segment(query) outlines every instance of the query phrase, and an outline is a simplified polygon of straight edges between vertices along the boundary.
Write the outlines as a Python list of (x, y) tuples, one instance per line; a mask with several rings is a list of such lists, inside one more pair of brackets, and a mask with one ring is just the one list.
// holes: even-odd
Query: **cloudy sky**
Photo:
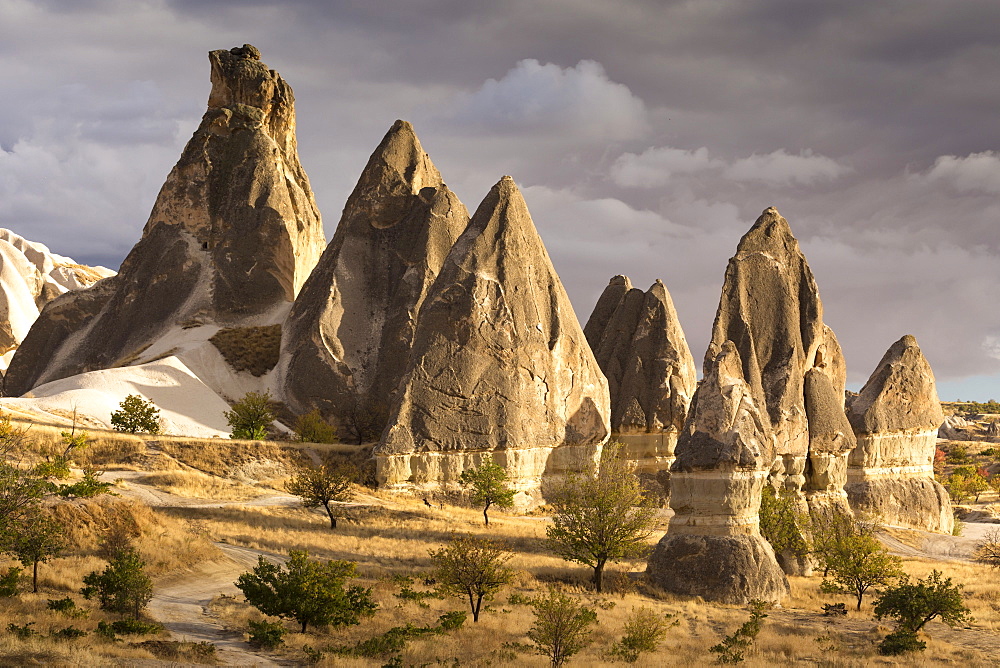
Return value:
[(449, 185), (472, 211), (500, 175), (514, 175), (582, 322), (612, 274), (626, 273), (643, 289), (660, 277), (672, 293), (696, 360), (704, 355), (727, 261), (742, 235), (766, 206), (775, 205), (790, 222), (817, 277), (828, 322), (844, 344), (852, 387), (858, 390), (890, 344), (907, 332), (916, 335), (936, 371), (942, 398), (1000, 398), (1000, 87), (1000, 3), (993, 1), (764, 0), (545, 0), (350, 0), (0, 0), (0, 224), (80, 261), (116, 267), (138, 238), (158, 189), (201, 117), (209, 90), (208, 50), (253, 43), (296, 90), (300, 153), (331, 236), (343, 205), (369, 155), (396, 117), (409, 119)]

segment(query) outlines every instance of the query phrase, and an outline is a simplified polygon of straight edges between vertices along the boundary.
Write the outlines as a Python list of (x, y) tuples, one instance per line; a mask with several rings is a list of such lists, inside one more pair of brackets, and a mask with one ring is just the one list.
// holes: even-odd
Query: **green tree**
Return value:
[(120, 432), (158, 434), (160, 429), (159, 417), (159, 411), (152, 401), (145, 400), (139, 395), (129, 395), (120, 403), (120, 410), (111, 413), (111, 423), (114, 429)]
[(23, 566), (32, 568), (32, 576), (33, 592), (38, 593), (38, 566), (56, 556), (65, 546), (64, 527), (60, 522), (44, 512), (36, 510), (17, 526), (10, 536), (8, 551), (17, 557)]
[(10, 534), (37, 507), (43, 496), (51, 490), (52, 485), (32, 467), (25, 465), (23, 458), (27, 448), (27, 430), (16, 427), (12, 424), (8, 415), (0, 413), (0, 548), (9, 540)]
[(307, 413), (299, 416), (296, 421), (294, 430), (302, 442), (321, 443), (335, 443), (337, 440), (336, 428), (324, 420), (319, 410), (315, 409)]
[(102, 609), (137, 619), (152, 597), (153, 582), (145, 572), (145, 562), (134, 547), (129, 547), (120, 551), (102, 572), (93, 571), (83, 578), (85, 586), (80, 592), (88, 599), (97, 594)]
[(474, 503), (483, 504), (484, 523), (489, 526), (488, 509), (494, 505), (504, 509), (513, 508), (513, 499), (516, 493), (508, 485), (508, 477), (505, 469), (493, 461), (492, 456), (487, 455), (479, 467), (463, 471), (459, 480), (464, 487), (471, 487), (471, 497)]
[(267, 437), (267, 428), (276, 419), (272, 406), (272, 398), (269, 392), (260, 393), (254, 392), (248, 392), (240, 400), (233, 404), (231, 412), (227, 410), (224, 414), (231, 429), (231, 439), (262, 440)]
[(951, 578), (943, 578), (941, 571), (933, 570), (929, 576), (914, 583), (905, 578), (897, 585), (888, 589), (876, 600), (874, 610), (876, 618), (895, 617), (898, 629), (883, 644), (885, 649), (895, 646), (904, 649), (923, 649), (923, 643), (914, 643), (917, 633), (930, 621), (937, 618), (950, 626), (971, 623), (970, 609), (964, 604), (961, 585), (953, 585)]
[(323, 625), (342, 626), (359, 624), (362, 617), (373, 615), (377, 606), (371, 596), (371, 589), (358, 586), (344, 587), (346, 581), (355, 575), (356, 566), (353, 562), (332, 560), (325, 562), (309, 560), (307, 551), (290, 550), (287, 565), (274, 564), (261, 557), (253, 570), (240, 575), (236, 583), (248, 602), (265, 614), (293, 619), (300, 624), (303, 634), (309, 625)]
[(759, 515), (761, 535), (771, 544), (776, 554), (789, 553), (799, 557), (805, 556), (809, 551), (808, 546), (804, 539), (800, 525), (808, 524), (808, 517), (803, 513), (797, 512), (794, 496), (784, 490), (777, 492), (769, 483), (763, 487)]
[(810, 513), (809, 525), (811, 537), (811, 552), (823, 569), (823, 578), (827, 577), (830, 569), (836, 558), (851, 547), (845, 546), (844, 541), (857, 536), (866, 535), (874, 537), (879, 529), (879, 523), (862, 518), (857, 518), (847, 513), (832, 509), (814, 511)]
[(431, 550), (430, 556), (434, 564), (434, 577), (443, 593), (468, 599), (474, 622), (478, 622), (483, 600), (491, 600), (498, 591), (513, 580), (515, 573), (505, 565), (514, 556), (502, 542), (480, 538), (471, 535), (453, 536), (449, 544), (437, 551)]
[(885, 587), (904, 575), (899, 558), (888, 553), (874, 535), (862, 535), (849, 536), (841, 541), (836, 551), (831, 555), (829, 563), (830, 579), (824, 579), (821, 585), (821, 590), (827, 593), (841, 593), (855, 596), (857, 601), (857, 610), (860, 610), (865, 593), (875, 587)]
[(286, 484), (286, 491), (301, 498), (305, 507), (309, 508), (322, 506), (328, 515), (332, 530), (337, 528), (337, 519), (331, 503), (348, 501), (352, 495), (351, 485), (358, 477), (358, 470), (349, 464), (335, 463), (328, 460), (317, 466), (304, 466)]
[(634, 471), (634, 465), (619, 457), (620, 443), (607, 446), (599, 469), (590, 471), (582, 475), (568, 475), (564, 483), (558, 486), (550, 496), (550, 504), (553, 509), (552, 524), (545, 529), (550, 545), (554, 551), (564, 559), (584, 564), (594, 569), (593, 580), (598, 594), (603, 591), (603, 575), (606, 564), (613, 560), (643, 556), (649, 551), (648, 540), (655, 522), (657, 510), (652, 502), (647, 498)]
[(546, 595), (533, 600), (532, 605), (535, 621), (527, 636), (534, 644), (538, 653), (548, 657), (553, 667), (561, 666), (572, 656), (590, 644), (591, 628), (598, 618), (595, 611), (578, 603), (568, 595), (549, 589)]

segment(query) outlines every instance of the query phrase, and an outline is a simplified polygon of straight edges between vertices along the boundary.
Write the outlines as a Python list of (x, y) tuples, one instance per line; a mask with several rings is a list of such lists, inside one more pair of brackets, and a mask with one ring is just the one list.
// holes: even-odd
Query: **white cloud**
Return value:
[(640, 154), (626, 153), (620, 156), (611, 167), (610, 174), (612, 181), (618, 185), (628, 187), (649, 188), (662, 186), (671, 181), (671, 177), (709, 172), (718, 173), (722, 178), (737, 182), (758, 182), (782, 186), (797, 184), (807, 185), (821, 181), (834, 179), (847, 172), (848, 168), (825, 156), (817, 154), (807, 149), (796, 155), (790, 154), (782, 148), (767, 154), (756, 154), (731, 161), (710, 157), (706, 147), (690, 150), (667, 147), (651, 147)]
[(601, 64), (592, 60), (581, 60), (575, 67), (564, 68), (552, 63), (543, 64), (533, 58), (520, 61), (500, 79), (488, 79), (476, 92), (459, 97), (450, 121), (487, 128), (491, 131), (524, 132), (546, 131), (573, 137), (605, 140), (635, 138), (649, 128), (646, 106), (627, 86), (610, 80)]
[(665, 185), (673, 174), (690, 174), (715, 168), (723, 163), (709, 157), (707, 147), (702, 147), (692, 151), (669, 147), (652, 147), (639, 154), (625, 153), (616, 160), (611, 169), (611, 178), (618, 185), (629, 187), (655, 187)]
[(925, 177), (931, 180), (947, 182), (962, 193), (978, 192), (992, 194), (1000, 194), (1000, 152), (985, 151), (962, 157), (951, 155), (939, 156)]
[(832, 180), (847, 172), (847, 168), (828, 157), (813, 153), (809, 148), (796, 155), (787, 153), (783, 148), (764, 155), (753, 154), (749, 157), (736, 160), (723, 171), (723, 177), (736, 181), (754, 181), (777, 185), (810, 184), (821, 181)]

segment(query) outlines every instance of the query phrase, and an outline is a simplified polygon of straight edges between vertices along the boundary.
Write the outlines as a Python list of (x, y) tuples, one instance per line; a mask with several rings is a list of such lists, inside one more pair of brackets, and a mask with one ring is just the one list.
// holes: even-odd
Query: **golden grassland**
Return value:
[[(479, 508), (427, 508), (421, 500), (358, 488), (354, 502), (339, 506), (339, 528), (332, 532), (323, 511), (292, 506), (248, 506), (238, 501), (279, 490), (295, 464), (330, 452), (350, 457), (355, 447), (138, 436), (92, 431), (93, 442), (82, 456), (104, 468), (142, 472), (117, 489), (123, 496), (54, 503), (53, 511), (69, 528), (67, 554), (40, 567), (41, 593), (0, 600), (0, 665), (103, 665), (152, 661), (151, 646), (107, 642), (93, 635), (69, 642), (40, 637), (21, 640), (5, 630), (8, 624), (34, 623), (45, 634), (72, 625), (91, 632), (100, 620), (114, 619), (78, 596), (84, 574), (104, 567), (99, 540), (114, 525), (132, 526), (152, 576), (175, 580), (195, 564), (223, 558), (212, 542), (222, 542), (275, 554), (304, 548), (317, 558), (350, 560), (358, 564), (359, 583), (372, 589), (380, 611), (357, 627), (289, 632), (284, 647), (265, 656), (298, 665), (307, 662), (306, 646), (319, 650), (356, 643), (403, 624), (432, 625), (443, 612), (465, 609), (465, 601), (428, 599), (426, 607), (399, 598), (394, 576), (412, 576), (419, 591), (431, 567), (428, 551), (439, 548), (456, 532), (503, 539), (514, 553), (510, 565), (520, 573), (514, 585), (501, 592), (478, 621), (446, 635), (412, 640), (402, 654), (403, 665), (544, 666), (548, 661), (525, 648), (533, 614), (523, 600), (556, 586), (598, 610), (592, 644), (571, 661), (571, 665), (613, 665), (605, 651), (621, 636), (625, 620), (634, 608), (648, 607), (679, 620), (655, 655), (646, 655), (637, 665), (709, 665), (716, 658), (707, 650), (748, 619), (747, 609), (668, 595), (651, 587), (640, 577), (645, 565), (641, 559), (617, 564), (607, 576), (610, 591), (598, 597), (589, 584), (590, 569), (563, 561), (549, 550), (545, 541), (546, 518), (491, 513), (491, 526), (484, 528)], [(907, 559), (904, 567), (913, 577), (923, 577), (936, 567), (962, 585), (975, 620), (970, 629), (952, 630), (934, 622), (928, 627), (926, 652), (897, 658), (879, 657), (874, 648), (892, 625), (874, 620), (869, 599), (858, 613), (851, 599), (819, 592), (820, 577), (790, 577), (791, 595), (779, 609), (772, 609), (746, 666), (794, 664), (837, 666), (963, 664), (967, 666), (995, 665), (1000, 649), (1000, 583), (994, 570), (967, 562)], [(132, 483), (148, 485), (184, 498), (228, 500), (223, 507), (170, 507), (154, 509), (124, 496)], [(249, 621), (265, 618), (239, 598), (217, 597), (208, 609), (226, 628), (245, 634)], [(38, 458), (61, 443), (58, 426), (35, 425), (31, 432)], [(85, 619), (72, 619), (46, 609), (46, 600), (67, 596), (91, 610)], [(390, 657), (363, 659), (325, 654), (320, 666), (380, 666)], [(851, 613), (845, 618), (823, 617), (823, 603), (846, 602)], [(665, 524), (650, 539), (651, 546), (662, 534)], [(0, 560), (0, 570), (14, 562)]]

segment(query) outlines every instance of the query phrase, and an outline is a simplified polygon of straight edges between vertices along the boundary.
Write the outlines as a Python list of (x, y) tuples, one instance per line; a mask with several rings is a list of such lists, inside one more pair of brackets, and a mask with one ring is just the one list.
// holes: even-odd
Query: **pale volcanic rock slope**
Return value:
[[(592, 332), (588, 337), (598, 363), (608, 379), (611, 399), (611, 429), (626, 445), (625, 456), (636, 461), (640, 471), (651, 472), (669, 469), (677, 436), (683, 426), (696, 385), (695, 365), (670, 296), (662, 282), (657, 280), (646, 293), (632, 287), (627, 277), (615, 276), (599, 300), (584, 331)], [(618, 301), (613, 310), (608, 307), (617, 295)], [(603, 323), (603, 332), (596, 333)]]
[[(182, 331), (193, 331), (202, 326), (218, 328), (280, 323), (325, 246), (320, 216), (296, 150), (294, 102), (291, 88), (278, 73), (263, 64), (255, 47), (247, 46), (210, 52), (212, 88), (205, 115), (161, 189), (141, 238), (123, 263), (119, 274), (88, 290), (69, 293), (54, 300), (44, 310), (13, 359), (4, 383), (7, 396), (21, 395), (40, 384), (88, 371), (132, 364), (161, 339), (177, 339), (173, 352), (186, 350)], [(192, 345), (206, 345), (202, 333), (192, 333)]]
[(377, 438), (386, 422), (390, 402), (407, 364), (420, 308), (450, 249), (469, 221), (468, 210), (445, 184), (407, 121), (397, 121), (374, 151), (344, 209), (337, 231), (296, 301), (285, 323), (285, 342), (280, 372), (281, 396), (297, 413), (317, 409), (353, 436)]
[(114, 276), (115, 272), (103, 267), (90, 267), (77, 264), (72, 259), (51, 253), (45, 245), (29, 241), (6, 229), (0, 229), (0, 370), (5, 370), (14, 353), (25, 337), (44, 306), (53, 299), (67, 292), (89, 287), (101, 279)]
[(379, 484), (398, 489), (455, 489), (462, 470), (479, 464), (487, 453), (506, 469), (516, 489), (526, 493), (516, 498), (520, 506), (539, 503), (547, 483), (570, 471), (594, 464), (609, 433), (609, 399), (607, 385), (517, 187), (511, 177), (504, 177), (488, 194), (448, 256), (420, 311), (411, 357), (392, 408), (389, 425), (375, 451)]
[(759, 532), (761, 493), (776, 453), (768, 419), (757, 407), (752, 388), (744, 380), (741, 360), (735, 345), (727, 340), (710, 364), (690, 406), (691, 415), (678, 441), (671, 479), (671, 506), (674, 511), (667, 534), (658, 542), (646, 569), (653, 582), (670, 592), (741, 605), (751, 600), (779, 601), (788, 594), (788, 584), (772, 549)]
[(942, 486), (934, 480), (933, 463), (938, 429), (944, 421), (932, 370), (913, 336), (906, 335), (891, 346), (864, 387), (848, 408), (848, 415), (857, 437), (857, 445), (850, 457), (847, 492), (852, 507), (857, 511), (877, 515), (886, 523), (951, 534), (954, 522), (949, 496)]

